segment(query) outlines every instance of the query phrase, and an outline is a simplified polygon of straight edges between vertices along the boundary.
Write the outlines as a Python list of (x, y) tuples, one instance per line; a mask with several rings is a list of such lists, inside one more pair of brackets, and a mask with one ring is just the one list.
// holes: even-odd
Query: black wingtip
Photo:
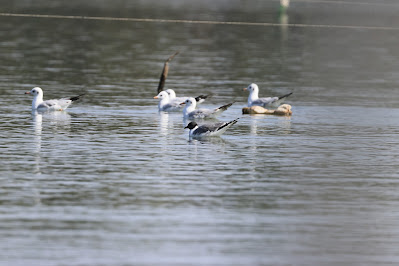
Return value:
[(220, 107), (217, 109), (226, 110), (230, 107), (230, 106), (234, 104), (236, 102), (232, 102), (232, 103), (227, 104)]
[(200, 100), (204, 100), (211, 96), (212, 95), (200, 95), (196, 97), (195, 98), (196, 102), (199, 102)]
[(233, 120), (226, 123), (217, 129), (219, 130), (225, 127), (230, 125), (234, 125), (236, 122), (237, 124), (237, 122), (239, 118), (237, 118)]
[(77, 96), (73, 97), (72, 97), (69, 99), (73, 102), (79, 100), (80, 98), (86, 94), (87, 93), (84, 93)]
[(294, 93), (292, 92), (290, 93), (289, 93), (279, 97), (277, 98), (281, 99), (285, 98), (291, 95), (292, 94)]
[(238, 122), (239, 118), (237, 118), (233, 120), (229, 122), (229, 123), (233, 125), (234, 124)]

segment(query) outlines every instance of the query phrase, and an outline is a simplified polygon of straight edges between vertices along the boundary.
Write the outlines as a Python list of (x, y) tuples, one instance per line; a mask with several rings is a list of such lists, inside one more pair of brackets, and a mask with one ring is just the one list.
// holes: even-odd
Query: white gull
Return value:
[(43, 111), (62, 111), (64, 110), (75, 101), (85, 94), (83, 94), (73, 97), (67, 98), (55, 99), (43, 101), (43, 91), (40, 87), (36, 87), (29, 91), (25, 92), (25, 94), (28, 94), (33, 95), (32, 106), (32, 110)]
[(190, 97), (184, 102), (180, 104), (185, 104), (185, 106), (183, 110), (183, 114), (184, 118), (195, 119), (200, 118), (198, 119), (209, 118), (213, 118), (217, 116), (230, 107), (233, 103), (231, 103), (227, 104), (215, 109), (195, 109), (196, 107), (196, 101), (194, 98)]
[(171, 101), (170, 98), (169, 94), (165, 91), (161, 91), (158, 95), (153, 98), (155, 99), (159, 99), (158, 108), (159, 111), (173, 112), (174, 111), (180, 111), (182, 110), (182, 106), (180, 103), (180, 102), (175, 101)]
[(225, 132), (226, 130), (237, 122), (239, 118), (236, 119), (228, 122), (220, 122), (211, 124), (207, 124), (199, 125), (195, 122), (190, 122), (185, 128), (189, 128), (189, 137), (192, 138), (204, 138), (208, 137), (219, 136)]
[(253, 83), (248, 86), (248, 87), (243, 89), (249, 91), (248, 102), (248, 107), (254, 106), (271, 107), (277, 107), (282, 103), (284, 99), (292, 94), (292, 92), (285, 95), (279, 97), (275, 97), (259, 98), (259, 90), (258, 86), (254, 83)]

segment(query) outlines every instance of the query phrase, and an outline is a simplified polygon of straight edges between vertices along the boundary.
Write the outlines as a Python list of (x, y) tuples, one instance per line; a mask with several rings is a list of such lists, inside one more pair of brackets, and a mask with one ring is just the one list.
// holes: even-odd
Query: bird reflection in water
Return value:
[[(49, 133), (53, 134), (57, 132), (60, 128), (66, 129), (64, 128), (70, 126), (70, 120), (71, 116), (67, 113), (63, 111), (61, 112), (39, 112), (35, 110), (31, 114), (34, 137), (35, 163), (36, 161), (35, 170), (35, 174), (41, 175), (41, 160), (42, 140), (43, 136), (45, 136)], [(50, 132), (43, 131), (43, 126), (49, 129)]]
[(162, 136), (166, 136), (168, 135), (169, 119), (169, 114), (166, 112), (161, 111), (159, 114), (160, 114), (160, 118), (159, 122), (160, 128), (160, 132)]

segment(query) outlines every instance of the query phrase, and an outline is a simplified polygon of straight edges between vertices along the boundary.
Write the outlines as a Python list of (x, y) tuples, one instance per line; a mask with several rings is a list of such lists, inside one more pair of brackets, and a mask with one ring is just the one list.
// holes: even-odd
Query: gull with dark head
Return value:
[(271, 107), (277, 107), (282, 103), (284, 99), (292, 94), (292, 92), (279, 97), (273, 97), (259, 98), (259, 89), (257, 85), (258, 84), (253, 83), (248, 86), (249, 87), (242, 89), (249, 91), (248, 102), (248, 107), (254, 106)]
[(220, 122), (211, 124), (207, 124), (199, 125), (195, 122), (190, 122), (185, 128), (189, 128), (189, 137), (192, 138), (205, 138), (210, 137), (219, 136), (225, 132), (226, 130), (237, 122), (239, 118), (236, 119), (228, 122)]
[(233, 103), (231, 103), (227, 104), (215, 109), (195, 109), (196, 107), (196, 100), (191, 97), (186, 100), (186, 101), (181, 103), (181, 104), (185, 104), (185, 106), (183, 110), (183, 114), (184, 118), (193, 119), (199, 119), (214, 118), (219, 115), (224, 111), (228, 109)]
[(57, 99), (43, 101), (43, 91), (40, 87), (36, 87), (31, 90), (24, 93), (27, 94), (31, 95), (34, 97), (32, 101), (32, 110), (37, 111), (62, 111), (68, 108), (68, 106), (72, 104), (75, 100), (81, 99), (79, 98), (85, 94), (82, 94), (74, 97)]

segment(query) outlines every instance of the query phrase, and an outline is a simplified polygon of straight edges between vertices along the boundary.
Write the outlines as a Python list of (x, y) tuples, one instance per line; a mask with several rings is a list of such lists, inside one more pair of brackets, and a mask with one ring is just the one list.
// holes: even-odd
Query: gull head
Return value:
[(42, 95), (43, 95), (43, 92), (41, 88), (40, 87), (36, 87), (31, 90), (24, 93), (26, 94), (29, 94), (33, 96)]
[(165, 91), (161, 91), (158, 95), (153, 98), (156, 99), (162, 99), (160, 100), (165, 99), (169, 99), (169, 94)]
[(170, 89), (167, 89), (166, 91), (168, 94), (170, 99), (172, 99), (176, 98), (176, 94), (174, 90)]
[(242, 89), (247, 91), (251, 92), (250, 93), (254, 91), (258, 91), (259, 90), (257, 84), (253, 83), (251, 84), (246, 88)]
[(185, 104), (187, 107), (192, 106), (194, 106), (194, 109), (196, 105), (196, 101), (195, 98), (189, 97), (191, 98), (189, 98), (185, 101), (180, 104)]
[(184, 128), (186, 129), (187, 128), (191, 130), (192, 129), (193, 129), (198, 126), (196, 122), (191, 122)]

